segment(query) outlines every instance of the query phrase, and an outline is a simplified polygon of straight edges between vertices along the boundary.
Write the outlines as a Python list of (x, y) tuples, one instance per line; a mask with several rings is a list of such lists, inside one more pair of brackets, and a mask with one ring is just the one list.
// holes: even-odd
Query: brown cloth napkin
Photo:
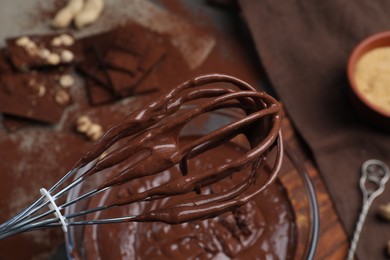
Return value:
[[(346, 1), (342, 0), (328, 0), (324, 1), (304, 0), (279, 1), (271, 0), (239, 0), (243, 15), (252, 34), (259, 56), (272, 83), (297, 128), (312, 150), (323, 177), (331, 194), (340, 217), (349, 235), (352, 235), (361, 205), (362, 196), (358, 185), (361, 164), (368, 159), (374, 158), (379, 159), (390, 165), (390, 133), (378, 131), (357, 117), (349, 103), (346, 73), (346, 65), (352, 49), (364, 38), (379, 31), (390, 30), (390, 0), (371, 1), (363, 0)], [(390, 202), (390, 183), (388, 183), (385, 193), (375, 201), (366, 220), (357, 250), (358, 259), (381, 259), (386, 257), (385, 251), (386, 243), (390, 238), (390, 223), (379, 220), (377, 216), (377, 208), (380, 203)]]

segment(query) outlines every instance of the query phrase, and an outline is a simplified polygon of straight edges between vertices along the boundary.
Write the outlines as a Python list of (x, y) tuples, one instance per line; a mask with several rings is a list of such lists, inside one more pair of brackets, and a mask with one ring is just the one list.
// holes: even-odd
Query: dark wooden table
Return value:
[(319, 209), (320, 223), (318, 244), (315, 256), (315, 259), (333, 259), (331, 260), (345, 259), (348, 252), (349, 244), (349, 239), (338, 217), (329, 194), (325, 185), (316, 166), (308, 148), (304, 144), (293, 127), (287, 115), (284, 116), (282, 129), (284, 141), (293, 147), (294, 151), (298, 153), (299, 157), (304, 159), (304, 165), (308, 172), (316, 191), (317, 198)]

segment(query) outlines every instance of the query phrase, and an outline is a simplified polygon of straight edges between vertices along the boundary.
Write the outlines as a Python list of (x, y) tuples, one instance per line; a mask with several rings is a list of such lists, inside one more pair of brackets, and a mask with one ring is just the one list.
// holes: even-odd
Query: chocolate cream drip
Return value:
[[(159, 221), (174, 224), (213, 217), (228, 211), (232, 211), (247, 203), (270, 185), (274, 181), (281, 166), (283, 146), (280, 131), (281, 112), (279, 104), (275, 99), (263, 92), (258, 92), (250, 85), (232, 76), (213, 74), (194, 78), (179, 85), (146, 106), (136, 111), (110, 129), (82, 159), (76, 164), (75, 169), (79, 169), (92, 162), (93, 166), (82, 174), (77, 181), (82, 181), (94, 175), (110, 171), (103, 171), (117, 165), (122, 166), (121, 171), (108, 175), (95, 191), (101, 191), (153, 175), (160, 174), (173, 167), (178, 166), (182, 175), (140, 192), (134, 192), (127, 196), (102, 205), (105, 209), (138, 202), (163, 199), (168, 197), (190, 193), (195, 191), (198, 195), (189, 199), (184, 198), (172, 204), (140, 213), (129, 220), (138, 222), (151, 221)], [(203, 171), (189, 170), (188, 162), (222, 144), (230, 141), (238, 136), (243, 137), (249, 145), (247, 151), (236, 158)], [(216, 113), (223, 111), (234, 111), (237, 115), (234, 120), (195, 138), (185, 143), (181, 135), (182, 130), (209, 113)], [(202, 192), (205, 188), (237, 173), (244, 167), (251, 167), (246, 177), (228, 189), (218, 192), (208, 193)], [(276, 155), (268, 173), (261, 172), (270, 151), (276, 149)]]

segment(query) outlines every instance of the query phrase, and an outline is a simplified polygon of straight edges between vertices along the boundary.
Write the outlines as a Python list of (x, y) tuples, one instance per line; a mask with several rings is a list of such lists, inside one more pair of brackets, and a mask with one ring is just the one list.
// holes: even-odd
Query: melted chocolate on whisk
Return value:
[[(181, 84), (149, 105), (137, 111), (109, 130), (90, 152), (79, 161), (78, 167), (94, 160), (106, 152), (90, 170), (83, 174), (85, 178), (96, 175), (107, 169), (105, 178), (97, 189), (109, 189), (91, 198), (88, 208), (92, 209), (105, 205), (107, 209), (87, 215), (87, 220), (106, 219), (128, 216), (136, 216), (128, 223), (89, 226), (85, 227), (83, 242), (87, 259), (154, 258), (165, 259), (224, 259), (228, 258), (245, 259), (287, 259), (292, 257), (295, 249), (293, 212), (283, 188), (279, 182), (274, 182), (282, 160), (282, 146), (280, 134), (280, 106), (274, 99), (264, 93), (257, 92), (249, 85), (233, 77), (218, 74), (202, 76)], [(242, 113), (234, 120), (204, 134), (184, 136), (180, 132), (193, 120), (210, 112), (217, 113), (221, 110), (238, 109)], [(207, 84), (216, 82), (232, 83), (235, 87), (218, 86), (202, 87)], [(181, 109), (184, 105), (190, 105), (185, 109)]]
[[(227, 75), (212, 74), (195, 78), (176, 87), (155, 101), (133, 113), (110, 129), (98, 143), (79, 162), (76, 167), (82, 166), (94, 160), (106, 152), (105, 157), (100, 157), (95, 165), (84, 174), (84, 178), (97, 174), (103, 170), (119, 164), (125, 164), (121, 171), (111, 175), (96, 189), (101, 190), (165, 172), (178, 164), (182, 175), (168, 181), (139, 192), (135, 192), (104, 205), (108, 208), (148, 200), (162, 199), (173, 196), (182, 195), (196, 191), (199, 195), (190, 199), (183, 199), (163, 207), (152, 208), (135, 216), (129, 221), (159, 221), (174, 224), (213, 217), (228, 211), (234, 210), (247, 203), (274, 181), (282, 161), (282, 144), (280, 134), (280, 108), (277, 101), (265, 93), (255, 91), (253, 87), (238, 79)], [(227, 161), (203, 171), (188, 171), (188, 161), (230, 140), (241, 133), (245, 137), (251, 148), (237, 158)], [(208, 112), (222, 110), (237, 109), (244, 113), (234, 121), (221, 126), (217, 129), (198, 137), (190, 142), (180, 142), (180, 132), (189, 123)], [(243, 179), (228, 189), (213, 193), (201, 193), (202, 189), (218, 182), (238, 172), (245, 167), (251, 168)], [(268, 176), (264, 179), (256, 169), (262, 168), (269, 152), (275, 148), (277, 152)], [(229, 83), (234, 87), (220, 86), (207, 86), (212, 83)], [(182, 108), (189, 105), (188, 109)]]

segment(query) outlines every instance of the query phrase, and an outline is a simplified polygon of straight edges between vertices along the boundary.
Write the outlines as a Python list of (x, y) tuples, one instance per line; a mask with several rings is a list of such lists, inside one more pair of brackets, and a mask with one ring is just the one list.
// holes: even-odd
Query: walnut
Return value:
[(46, 91), (46, 89), (44, 85), (42, 84), (41, 84), (37, 86), (37, 96), (39, 97), (43, 97), (45, 95)]
[(70, 100), (70, 96), (68, 92), (64, 90), (61, 89), (57, 91), (55, 96), (55, 100), (58, 104), (62, 105), (66, 105), (69, 104)]
[(31, 88), (32, 87), (36, 85), (36, 80), (34, 78), (30, 78), (32, 79), (29, 79), (28, 84)]
[(84, 115), (77, 118), (76, 123), (76, 130), (81, 133), (86, 133), (88, 129), (92, 123), (89, 117)]
[(95, 141), (101, 138), (103, 134), (103, 129), (100, 124), (92, 123), (88, 129), (86, 133), (86, 135), (90, 140)]
[(62, 45), (62, 39), (59, 37), (54, 37), (51, 41), (51, 46), (58, 47)]
[(24, 47), (28, 45), (27, 44), (31, 42), (30, 38), (26, 36), (23, 36), (19, 38), (15, 41), (15, 44), (18, 46)]
[(59, 64), (61, 60), (58, 54), (52, 53), (51, 52), (49, 56), (48, 56), (46, 60), (49, 64), (53, 65), (57, 65)]
[(39, 49), (38, 52), (38, 56), (41, 58), (46, 60), (48, 58), (51, 53), (48, 49), (42, 48), (44, 49)]
[(96, 123), (93, 123), (88, 116), (84, 115), (79, 117), (78, 117), (76, 121), (76, 131), (80, 133), (83, 133), (89, 140), (94, 141), (100, 139), (104, 132), (102, 126)]
[(379, 215), (384, 219), (388, 221), (390, 221), (390, 203), (386, 204), (383, 204), (379, 205), (378, 212)]
[(38, 52), (38, 48), (36, 44), (34, 42), (30, 41), (28, 42), (26, 42), (28, 43), (24, 46), (26, 51), (31, 55), (33, 56), (37, 54)]
[(61, 34), (59, 37), (61, 41), (62, 44), (66, 46), (70, 46), (74, 44), (74, 38), (71, 36), (67, 34)]
[(61, 60), (64, 62), (69, 62), (73, 61), (74, 57), (74, 55), (71, 51), (67, 50), (62, 50), (61, 55)]
[(62, 75), (59, 80), (60, 85), (65, 88), (71, 87), (74, 83), (75, 81), (72, 75), (66, 74), (64, 75)]

